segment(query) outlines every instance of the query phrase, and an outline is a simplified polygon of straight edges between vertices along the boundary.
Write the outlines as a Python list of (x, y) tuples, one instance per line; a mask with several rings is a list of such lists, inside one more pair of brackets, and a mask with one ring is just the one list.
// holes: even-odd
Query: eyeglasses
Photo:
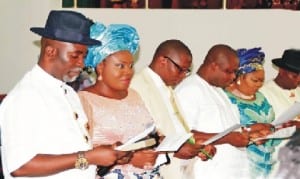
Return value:
[(162, 56), (167, 59), (174, 65), (175, 65), (179, 72), (179, 73), (183, 73), (187, 76), (189, 76), (191, 73), (191, 69), (187, 68), (189, 69), (184, 69), (176, 63), (169, 57), (167, 56)]

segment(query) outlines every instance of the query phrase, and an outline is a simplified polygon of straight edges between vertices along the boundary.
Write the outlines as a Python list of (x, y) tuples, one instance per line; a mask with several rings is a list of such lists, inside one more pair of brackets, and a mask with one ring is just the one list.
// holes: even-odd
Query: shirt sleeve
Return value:
[(39, 148), (38, 139), (39, 128), (38, 128), (40, 120), (43, 116), (40, 114), (43, 114), (41, 106), (46, 106), (42, 102), (37, 95), (32, 95), (33, 92), (25, 93), (15, 95), (10, 97), (4, 105), (3, 107), (1, 123), (3, 144), (2, 149), (6, 153), (4, 159), (7, 163), (7, 169), (11, 172), (17, 169), (26, 163), (30, 160), (36, 155)]
[(186, 121), (191, 129), (197, 129), (197, 123), (199, 115), (199, 101), (201, 97), (198, 95), (200, 95), (199, 92), (198, 87), (193, 85), (185, 85), (184, 87), (182, 86), (177, 86), (179, 87), (175, 89), (175, 93), (177, 97), (178, 101), (178, 106), (179, 104), (181, 108)]

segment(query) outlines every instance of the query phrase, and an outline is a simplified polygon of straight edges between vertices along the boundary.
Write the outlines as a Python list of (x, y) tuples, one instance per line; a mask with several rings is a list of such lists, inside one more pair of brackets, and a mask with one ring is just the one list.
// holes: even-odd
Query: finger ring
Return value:
[(214, 158), (213, 157), (213, 156), (209, 154), (206, 150), (202, 149), (200, 149), (200, 152), (204, 154), (204, 155), (210, 159)]

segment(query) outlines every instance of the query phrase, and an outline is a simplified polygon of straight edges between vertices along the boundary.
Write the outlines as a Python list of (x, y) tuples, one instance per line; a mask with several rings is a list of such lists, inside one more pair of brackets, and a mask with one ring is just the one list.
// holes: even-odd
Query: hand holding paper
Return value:
[[(151, 138), (147, 138), (147, 136), (154, 131), (155, 131), (155, 127), (156, 126), (152, 125), (144, 131), (126, 142), (122, 145), (115, 148), (116, 150), (125, 151), (129, 151), (136, 150), (152, 146), (156, 144), (156, 143), (155, 139)], [(192, 135), (192, 133), (174, 133), (174, 134), (166, 136), (158, 146), (155, 151), (168, 151), (170, 152), (177, 151), (183, 143), (189, 139)]]
[(192, 135), (192, 133), (175, 133), (177, 134), (170, 135), (165, 137), (158, 147), (157, 146), (156, 151), (166, 151), (173, 152), (178, 150), (184, 142), (188, 140)]
[(258, 138), (252, 139), (253, 142), (260, 141), (258, 140), (271, 139), (275, 139), (286, 138), (291, 137), (296, 130), (296, 127), (295, 126), (291, 126), (293, 127), (282, 128), (269, 135), (266, 135), (268, 136), (262, 138)]
[(204, 142), (203, 145), (207, 145), (212, 143), (220, 139), (231, 132), (241, 127), (241, 125), (240, 124), (236, 124), (228, 128), (222, 132), (217, 134)]
[(272, 123), (274, 126), (278, 126), (284, 123), (290, 121), (288, 120), (293, 120), (294, 118), (300, 114), (300, 102), (295, 102), (292, 106), (283, 113), (272, 122)]
[(153, 150), (139, 150), (134, 152), (132, 157), (130, 161), (130, 165), (131, 164), (136, 167), (144, 169), (152, 169), (155, 163), (159, 153)]
[(119, 146), (115, 148), (115, 150), (126, 151), (131, 151), (140, 149), (152, 146), (156, 144), (156, 140), (153, 138), (147, 138), (147, 136), (151, 133), (155, 132), (155, 125), (153, 124), (141, 133), (132, 138), (122, 145)]

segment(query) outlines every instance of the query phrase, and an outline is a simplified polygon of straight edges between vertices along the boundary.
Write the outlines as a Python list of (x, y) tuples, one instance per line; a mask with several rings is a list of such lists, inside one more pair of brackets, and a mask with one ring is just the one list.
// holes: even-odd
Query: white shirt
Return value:
[(277, 117), (287, 110), (289, 107), (293, 105), (295, 101), (299, 101), (300, 103), (300, 87), (298, 87), (295, 89), (290, 90), (282, 88), (275, 83), (274, 80), (271, 80), (267, 82), (260, 88), (260, 92), (262, 92), (274, 109), (275, 115)]
[[(171, 103), (170, 98), (170, 92), (168, 88), (162, 79), (154, 72), (148, 67), (142, 70), (141, 72), (136, 74), (133, 78), (131, 82), (131, 88), (135, 89), (141, 96), (145, 104), (152, 116), (158, 126), (164, 126), (159, 124), (162, 122), (166, 122), (167, 123), (166, 127), (162, 127), (161, 131), (168, 131), (165, 128), (167, 127), (169, 129), (174, 127), (175, 131), (168, 130), (174, 132), (185, 132), (181, 124), (177, 118)], [(170, 132), (164, 132), (165, 135)], [(161, 115), (163, 110), (164, 116)]]
[[(184, 129), (178, 119), (172, 106), (170, 99), (170, 93), (169, 89), (159, 75), (154, 72), (148, 67), (146, 67), (140, 72), (135, 74), (131, 82), (131, 88), (135, 89), (140, 95), (154, 120), (157, 128), (165, 135), (171, 135), (175, 133), (181, 133), (185, 132)], [(183, 160), (175, 158), (170, 153), (171, 160), (171, 165), (164, 165), (160, 170), (163, 177), (167, 179), (176, 178), (181, 178), (180, 164), (181, 165)], [(159, 155), (157, 161), (166, 159), (164, 155)]]
[[(30, 160), (37, 154), (66, 154), (91, 149), (91, 145), (90, 140), (86, 140), (87, 132), (85, 126), (87, 119), (83, 111), (79, 98), (74, 90), (70, 87), (66, 85), (61, 81), (51, 76), (37, 65), (31, 71), (26, 74), (23, 78), (8, 95), (2, 103), (0, 107), (0, 117), (2, 148), (2, 159), (4, 175), (6, 179), (15, 178), (20, 178), (10, 176), (11, 172), (17, 169)], [(90, 179), (95, 178), (95, 166), (89, 166), (88, 170), (71, 169), (46, 177), (34, 177), (37, 179), (41, 178), (70, 179)], [(75, 121), (75, 113), (78, 113), (78, 119)], [(29, 177), (21, 177), (25, 179)]]
[[(226, 95), (221, 88), (212, 86), (196, 74), (195, 74), (183, 80), (175, 89), (178, 99), (190, 128), (203, 132), (213, 133), (217, 133), (222, 131), (235, 124), (239, 124), (240, 122), (238, 108), (231, 103)], [(248, 178), (250, 177), (247, 165), (247, 158), (245, 150), (234, 147), (228, 144), (223, 144), (221, 145), (216, 145), (217, 152), (213, 159), (208, 161), (202, 161), (198, 159), (190, 163), (186, 170), (185, 174), (186, 178), (196, 178), (215, 179), (224, 178), (229, 179), (244, 178)]]

